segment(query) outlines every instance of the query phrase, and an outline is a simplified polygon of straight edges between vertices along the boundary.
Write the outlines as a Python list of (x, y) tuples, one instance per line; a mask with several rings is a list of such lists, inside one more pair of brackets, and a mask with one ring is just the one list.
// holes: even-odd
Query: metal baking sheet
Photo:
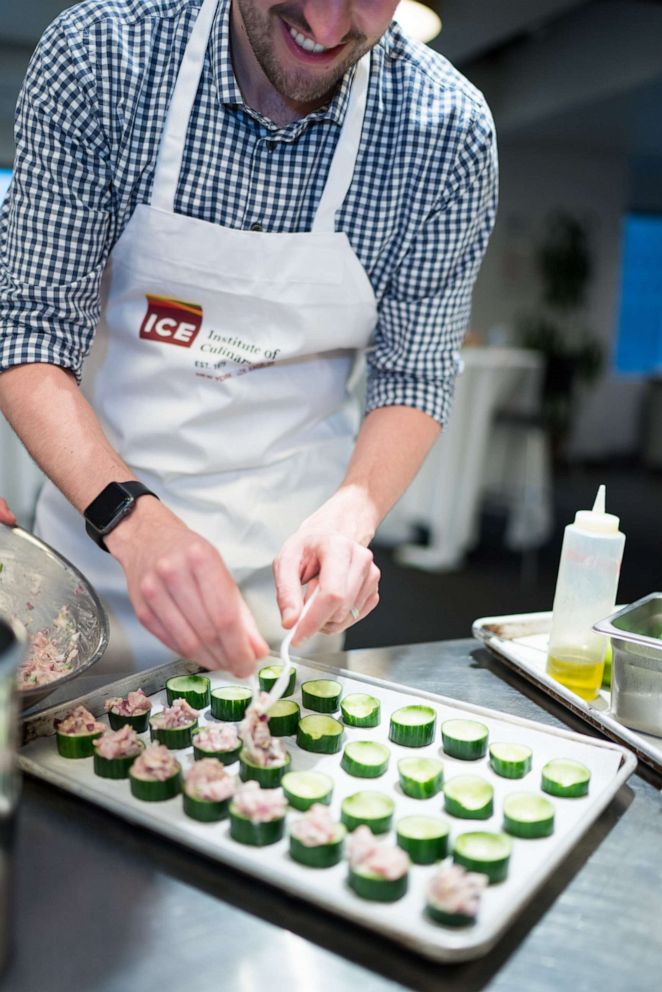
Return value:
[(545, 672), (549, 634), (551, 627), (552, 612), (537, 613), (481, 618), (476, 620), (472, 626), (473, 635), (509, 666), (610, 739), (624, 745), (635, 752), (640, 761), (662, 774), (662, 738), (631, 729), (620, 723), (610, 711), (610, 690), (601, 688), (596, 699), (586, 701), (552, 678)]
[[(388, 743), (392, 755), (388, 772), (379, 779), (356, 779), (340, 769), (340, 755), (318, 755), (298, 750), (293, 738), (285, 738), (294, 770), (321, 769), (336, 782), (331, 810), (339, 819), (341, 799), (354, 792), (369, 788), (390, 794), (396, 802), (395, 821), (405, 814), (444, 815), (441, 795), (423, 801), (406, 797), (398, 786), (397, 761), (404, 756), (441, 755), (446, 778), (471, 771), (491, 781), (495, 791), (495, 815), (487, 821), (451, 819), (451, 839), (468, 830), (500, 830), (503, 795), (516, 791), (538, 791), (542, 765), (552, 757), (572, 757), (587, 764), (592, 774), (589, 796), (578, 799), (553, 799), (556, 810), (556, 829), (551, 837), (530, 841), (514, 838), (509, 879), (485, 890), (478, 923), (468, 928), (445, 928), (428, 920), (424, 914), (425, 888), (435, 867), (412, 865), (408, 895), (393, 904), (364, 902), (346, 886), (346, 862), (325, 870), (309, 869), (289, 859), (287, 839), (265, 848), (250, 848), (230, 840), (227, 820), (214, 824), (197, 823), (184, 815), (180, 797), (161, 803), (143, 803), (131, 797), (128, 781), (110, 781), (94, 776), (91, 758), (73, 761), (59, 757), (53, 736), (53, 719), (80, 702), (100, 717), (105, 698), (143, 686), (157, 708), (166, 702), (162, 687), (169, 676), (198, 668), (181, 662), (134, 676), (26, 720), (19, 760), (24, 770), (102, 806), (137, 825), (145, 827), (357, 923), (381, 937), (395, 941), (433, 960), (464, 961), (486, 953), (591, 825), (636, 767), (636, 758), (621, 747), (425, 692), (307, 661), (298, 662), (297, 688), (292, 698), (300, 703), (300, 683), (323, 673), (340, 681), (344, 693), (367, 691), (381, 699), (382, 723), (375, 729), (346, 728), (344, 740), (371, 739)], [(450, 717), (477, 717), (488, 725), (491, 740), (528, 743), (534, 751), (533, 769), (523, 780), (507, 780), (492, 774), (485, 758), (470, 762), (454, 760), (441, 752), (439, 722)], [(436, 709), (438, 721), (434, 744), (415, 750), (388, 742), (389, 715), (401, 705), (426, 701)], [(192, 760), (191, 748), (176, 752), (186, 771)], [(234, 681), (222, 673), (210, 673), (213, 686)], [(214, 722), (208, 710), (200, 722)], [(289, 820), (301, 815), (291, 810)], [(395, 842), (393, 831), (386, 839)]]

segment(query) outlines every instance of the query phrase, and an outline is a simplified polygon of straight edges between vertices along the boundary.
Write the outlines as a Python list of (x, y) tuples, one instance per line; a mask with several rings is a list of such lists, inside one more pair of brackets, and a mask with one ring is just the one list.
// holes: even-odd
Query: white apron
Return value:
[[(358, 351), (366, 346), (376, 323), (376, 303), (372, 287), (345, 234), (335, 232), (333, 223), (351, 182), (360, 141), (369, 75), (369, 53), (357, 66), (346, 115), (311, 233), (288, 234), (235, 230), (173, 212), (189, 117), (195, 98), (218, 0), (204, 0), (183, 56), (160, 144), (151, 202), (137, 206), (110, 257), (102, 288), (102, 316), (84, 373), (83, 388), (112, 444), (140, 479), (193, 529), (217, 546), (268, 641), (275, 645), (283, 636), (270, 567), (284, 540), (334, 492), (343, 477), (358, 424), (358, 412), (346, 386)], [(51, 483), (47, 483), (37, 505), (36, 530), (84, 572), (108, 606), (114, 629), (110, 641), (131, 654), (135, 665), (142, 668), (168, 661), (174, 655), (139, 624), (130, 605), (122, 567), (87, 537), (81, 517)]]

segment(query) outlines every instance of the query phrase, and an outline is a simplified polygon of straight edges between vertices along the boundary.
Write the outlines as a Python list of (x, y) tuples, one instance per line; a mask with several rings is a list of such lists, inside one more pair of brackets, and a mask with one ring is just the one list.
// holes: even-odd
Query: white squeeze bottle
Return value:
[(619, 530), (619, 518), (605, 512), (605, 485), (600, 485), (592, 511), (577, 511), (574, 523), (566, 525), (555, 594), (547, 663), (547, 673), (584, 699), (595, 699), (602, 680), (607, 639), (592, 629), (593, 624), (613, 613), (625, 538)]

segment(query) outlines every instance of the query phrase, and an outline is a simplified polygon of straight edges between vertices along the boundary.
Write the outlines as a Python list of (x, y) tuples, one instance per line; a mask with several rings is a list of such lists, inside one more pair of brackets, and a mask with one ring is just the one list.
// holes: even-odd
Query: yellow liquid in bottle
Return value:
[(567, 649), (548, 656), (546, 670), (548, 674), (579, 696), (587, 701), (595, 698), (601, 685), (604, 666), (604, 658), (599, 661), (595, 661), (595, 654), (589, 654), (585, 649), (579, 648), (575, 650)]

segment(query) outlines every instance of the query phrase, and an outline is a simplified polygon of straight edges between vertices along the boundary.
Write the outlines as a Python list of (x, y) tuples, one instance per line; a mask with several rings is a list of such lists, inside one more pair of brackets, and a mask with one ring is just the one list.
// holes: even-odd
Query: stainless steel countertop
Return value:
[[(633, 776), (556, 874), (489, 956), (465, 965), (433, 965), (336, 918), (129, 825), (107, 813), (43, 783), (26, 779), (17, 827), (14, 957), (0, 987), (10, 992), (155, 992), (193, 988), (198, 992), (251, 992), (266, 989), (293, 992), (385, 992), (397, 989), (524, 992), (556, 992), (568, 986), (575, 992), (651, 992), (660, 988), (662, 969), (662, 801), (659, 781)], [(585, 729), (546, 697), (513, 674), (473, 640), (349, 652), (332, 658), (341, 666), (553, 725)], [(67, 699), (96, 688), (104, 679), (84, 675), (65, 688)], [(62, 692), (47, 701), (48, 705), (65, 696)]]

